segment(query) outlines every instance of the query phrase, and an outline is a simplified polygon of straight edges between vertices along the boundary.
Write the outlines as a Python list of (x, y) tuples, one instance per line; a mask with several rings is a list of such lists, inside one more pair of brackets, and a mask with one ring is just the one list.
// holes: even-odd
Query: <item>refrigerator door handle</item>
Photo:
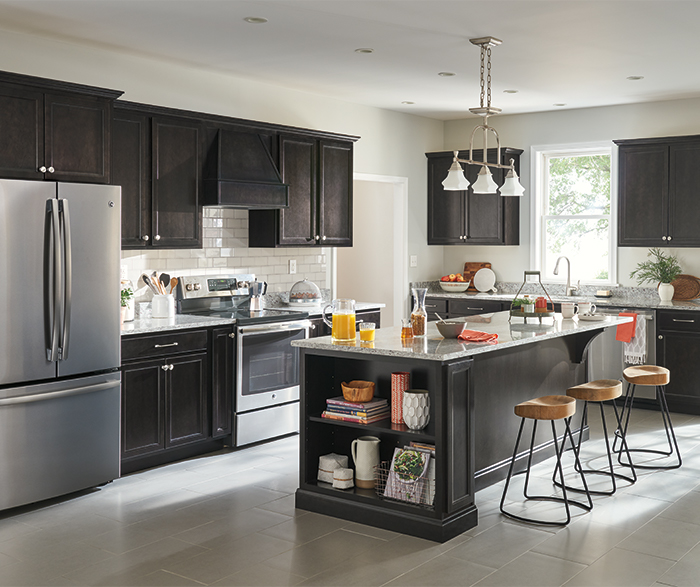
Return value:
[(72, 304), (72, 254), (69, 207), (67, 199), (58, 200), (59, 206), (59, 217), (61, 221), (61, 229), (63, 240), (64, 259), (63, 284), (64, 295), (62, 312), (63, 318), (63, 324), (61, 330), (61, 336), (58, 351), (58, 358), (64, 360), (68, 358), (70, 323)]
[(0, 406), (30, 403), (49, 400), (90, 393), (98, 392), (115, 387), (115, 381), (111, 381), (70, 389), (52, 392), (40, 393), (0, 399)]
[(52, 237), (52, 242), (49, 246), (49, 251), (53, 250), (53, 272), (50, 278), (52, 284), (47, 282), (46, 288), (50, 288), (49, 297), (49, 315), (46, 319), (51, 321), (50, 328), (50, 337), (49, 346), (46, 350), (47, 360), (51, 362), (57, 361), (58, 351), (58, 334), (60, 326), (60, 314), (59, 309), (62, 304), (61, 280), (62, 274), (60, 229), (58, 210), (58, 203), (56, 199), (49, 199), (47, 202), (47, 212), (49, 216), (50, 229)]

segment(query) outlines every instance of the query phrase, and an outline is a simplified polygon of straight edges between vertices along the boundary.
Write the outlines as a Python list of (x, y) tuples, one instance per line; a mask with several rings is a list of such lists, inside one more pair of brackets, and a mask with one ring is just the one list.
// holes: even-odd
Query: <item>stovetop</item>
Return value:
[(184, 314), (234, 319), (238, 325), (246, 325), (262, 323), (271, 323), (305, 319), (309, 316), (307, 312), (280, 310), (271, 310), (265, 309), (256, 311), (252, 311), (248, 308), (242, 307), (226, 307), (228, 308), (210, 309), (204, 309), (179, 312)]

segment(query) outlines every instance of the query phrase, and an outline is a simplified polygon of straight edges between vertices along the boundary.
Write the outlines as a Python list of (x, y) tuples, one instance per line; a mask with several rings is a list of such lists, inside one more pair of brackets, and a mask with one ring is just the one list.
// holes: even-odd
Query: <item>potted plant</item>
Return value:
[(647, 282), (653, 283), (656, 282), (659, 295), (661, 301), (669, 301), (673, 298), (674, 290), (673, 285), (670, 283), (679, 276), (682, 272), (678, 259), (673, 255), (666, 255), (660, 248), (650, 248), (648, 255), (653, 259), (638, 264), (636, 269), (630, 273), (630, 278), (636, 278), (639, 284)]
[(134, 293), (130, 286), (129, 288), (128, 286), (121, 289), (121, 322), (132, 320), (134, 319), (133, 314), (133, 301)]

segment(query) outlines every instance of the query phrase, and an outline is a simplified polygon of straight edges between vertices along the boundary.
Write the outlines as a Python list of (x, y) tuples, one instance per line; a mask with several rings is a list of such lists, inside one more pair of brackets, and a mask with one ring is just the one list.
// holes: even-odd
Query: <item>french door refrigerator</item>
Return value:
[(109, 482), (120, 475), (120, 311), (120, 187), (111, 186), (30, 181), (0, 180), (0, 379), (0, 510), (46, 499)]

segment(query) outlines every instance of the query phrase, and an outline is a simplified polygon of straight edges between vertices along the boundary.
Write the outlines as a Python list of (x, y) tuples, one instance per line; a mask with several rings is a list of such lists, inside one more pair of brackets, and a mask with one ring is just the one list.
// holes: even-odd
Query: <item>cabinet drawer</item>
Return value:
[(170, 333), (160, 335), (134, 338), (128, 337), (122, 339), (122, 361), (155, 357), (168, 356), (179, 353), (207, 349), (207, 330), (198, 330), (179, 333)]
[(684, 311), (658, 311), (658, 324), (657, 328), (660, 330), (687, 331), (700, 332), (700, 312)]
[(428, 321), (434, 321), (438, 319), (436, 314), (440, 314), (442, 318), (446, 318), (447, 312), (447, 300), (441, 299), (427, 298), (425, 302), (425, 306), (428, 316)]
[(501, 311), (501, 302), (485, 300), (449, 300), (448, 304), (450, 317), (470, 315), (475, 314), (497, 312)]

